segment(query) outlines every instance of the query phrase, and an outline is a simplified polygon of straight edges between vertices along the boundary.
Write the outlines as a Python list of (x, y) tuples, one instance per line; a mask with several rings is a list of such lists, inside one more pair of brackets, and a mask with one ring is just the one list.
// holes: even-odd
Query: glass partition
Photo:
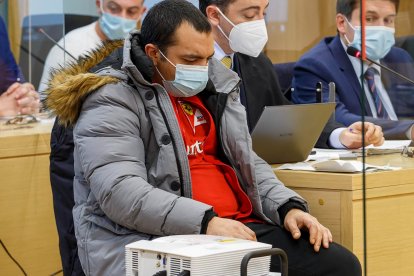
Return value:
[[(359, 128), (349, 126), (354, 122), (374, 123), (380, 125), (387, 141), (412, 140), (414, 117), (414, 87), (410, 80), (414, 79), (414, 0), (393, 1), (389, 0), (357, 2), (355, 9), (369, 8), (372, 3), (400, 3), (395, 19), (395, 46), (384, 58), (374, 59), (399, 74), (393, 73), (377, 64), (374, 84), (379, 92), (378, 103), (366, 76), (366, 68), (373, 64), (352, 58), (345, 53), (350, 38), (338, 37), (338, 26), (352, 34), (349, 24), (337, 16), (337, 0), (269, 0), (266, 18), (269, 39), (264, 51), (274, 65), (279, 83), (287, 98), (295, 103), (316, 102), (318, 90), (322, 93), (322, 101), (333, 101), (328, 92), (333, 91), (337, 102), (336, 113), (331, 119), (340, 123), (349, 134), (360, 134)], [(318, 173), (277, 172), (279, 178), (289, 187), (295, 190), (308, 200), (311, 212), (325, 225), (331, 229), (335, 241), (343, 245), (356, 254), (363, 266), (365, 275), (410, 275), (414, 269), (413, 257), (412, 213), (414, 209), (413, 154), (408, 147), (401, 156), (401, 142), (398, 147), (390, 146), (379, 155), (369, 155), (370, 150), (357, 150), (353, 152), (338, 151), (338, 155), (349, 161), (361, 161), (362, 172), (352, 173)], [(47, 65), (47, 60), (55, 64), (54, 59), (59, 59), (62, 65), (73, 59), (64, 36), (73, 30), (93, 24), (99, 17), (95, 0), (0, 0), (0, 16), (5, 22), (13, 55), (24, 77), (15, 81), (29, 81), (41, 93), (45, 88), (51, 67)], [(298, 61), (325, 41), (326, 47), (315, 53), (316, 57), (305, 62), (297, 69)], [(43, 266), (49, 274), (61, 267), (58, 255)], [(357, 14), (358, 22), (353, 22), (351, 14), (346, 19), (356, 26), (366, 19), (366, 26), (372, 25), (371, 21), (380, 19)], [(370, 164), (381, 166), (385, 169), (403, 168), (395, 171), (370, 172)], [(145, 6), (149, 9), (160, 0), (145, 0)], [(296, 94), (306, 91), (310, 97), (302, 101)], [(366, 28), (357, 39), (363, 41), (362, 33), (368, 34), (371, 28)], [(394, 20), (392, 15), (382, 20), (384, 24)], [(318, 63), (333, 62), (321, 68)], [(385, 109), (386, 115), (380, 112), (379, 108)], [(198, 1), (192, 0), (193, 5), (198, 6)], [(380, 17), (389, 11), (380, 11)], [(375, 44), (377, 50), (384, 45)], [(336, 40), (336, 49), (331, 45)], [(328, 85), (335, 81), (335, 87)], [(395, 153), (385, 155), (386, 151)], [(363, 131), (365, 137), (369, 134)]]
[(0, 275), (55, 275), (59, 273), (62, 267), (59, 251), (59, 241), (56, 232), (56, 225), (53, 213), (52, 196), (49, 179), (49, 151), (51, 122), (35, 124), (35, 118), (28, 116), (20, 116), (14, 117), (7, 113), (12, 105), (10, 99), (16, 100), (13, 94), (17, 89), (6, 95), (2, 94), (15, 82), (31, 82), (37, 89), (47, 54), (54, 44), (53, 40), (57, 40), (62, 37), (64, 24), (63, 15), (63, 0), (0, 0), (1, 33), (0, 44), (0, 77), (2, 100), (7, 103), (1, 107), (7, 111), (0, 118), (0, 167), (1, 171), (0, 192), (2, 199), (0, 204), (2, 225), (0, 232), (1, 247), (0, 266)]
[(63, 1), (56, 1), (32, 0), (30, 1), (9, 1), (9, 12), (12, 5), (19, 5), (13, 8), (19, 14), (17, 22), (15, 20), (16, 25), (12, 26), (13, 30), (10, 34), (21, 34), (16, 36), (11, 41), (12, 45), (16, 52), (18, 63), (26, 80), (34, 85), (37, 90), (42, 74), (47, 55), (49, 51), (53, 46), (55, 42), (63, 36), (64, 30)]
[[(346, 174), (309, 174), (301, 178), (304, 184), (290, 178), (300, 176), (293, 173), (278, 173), (285, 181), (286, 185), (292, 187), (308, 199), (313, 214), (332, 231), (335, 241), (342, 244), (355, 253), (361, 262), (365, 275), (383, 275), (390, 274), (409, 275), (414, 269), (411, 260), (414, 256), (410, 250), (414, 245), (411, 233), (410, 212), (413, 208), (413, 182), (411, 178), (413, 165), (412, 152), (408, 147), (401, 156), (402, 147), (410, 143), (414, 116), (414, 63), (414, 2), (410, 0), (393, 1), (340, 1), (344, 4), (355, 2), (351, 10), (364, 8), (366, 13), (351, 14), (346, 18), (357, 29), (365, 19), (365, 31), (351, 31), (350, 24), (337, 16), (337, 1), (327, 0), (271, 0), (269, 4), (266, 17), (269, 39), (265, 52), (272, 62), (279, 77), (279, 81), (288, 98), (297, 104), (316, 102), (319, 81), (322, 85), (323, 101), (329, 101), (329, 82), (336, 82), (336, 121), (348, 127), (355, 121), (364, 122), (365, 127), (371, 122), (381, 126), (386, 139), (387, 150), (395, 154), (384, 154), (385, 150), (359, 150), (357, 161), (362, 161), (362, 173)], [(349, 37), (356, 33), (354, 39), (363, 41), (363, 32), (367, 37), (367, 56), (381, 65), (376, 65), (371, 61), (350, 57), (346, 52), (349, 43), (353, 42), (353, 38), (340, 35), (345, 30)], [(395, 171), (372, 172), (370, 164), (403, 169)], [(393, 37), (385, 27), (395, 27), (395, 45), (389, 51), (387, 43)], [(377, 71), (370, 83), (366, 70), (373, 66)], [(363, 132), (368, 144), (369, 133)], [(400, 4), (396, 12), (395, 4)], [(396, 143), (395, 149), (390, 143)], [(370, 155), (376, 152), (382, 155)]]

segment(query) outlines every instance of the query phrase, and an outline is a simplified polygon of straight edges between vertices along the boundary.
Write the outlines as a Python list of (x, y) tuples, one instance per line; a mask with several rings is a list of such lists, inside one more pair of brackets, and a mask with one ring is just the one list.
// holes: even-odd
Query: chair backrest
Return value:
[(396, 46), (401, 48), (407, 51), (411, 56), (414, 60), (414, 36), (404, 36), (396, 38)]
[(26, 79), (32, 83), (37, 88), (39, 84), (42, 74), (45, 61), (50, 49), (56, 44), (39, 30), (42, 30), (52, 38), (53, 40), (58, 41), (67, 33), (74, 29), (87, 25), (97, 20), (97, 17), (85, 15), (67, 14), (40, 14), (38, 15), (31, 15), (24, 17), (22, 25), (22, 35), (21, 39), (19, 65)]
[(284, 94), (286, 98), (290, 101), (291, 99), (291, 85), (293, 77), (293, 71), (295, 64), (295, 62), (290, 62), (286, 63), (277, 63), (273, 64), (274, 70), (275, 70), (278, 77), (279, 83)]

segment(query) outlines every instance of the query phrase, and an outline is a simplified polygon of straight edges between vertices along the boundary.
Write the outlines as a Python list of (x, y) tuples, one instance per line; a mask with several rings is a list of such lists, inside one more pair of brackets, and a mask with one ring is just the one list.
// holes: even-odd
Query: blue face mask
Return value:
[(121, 17), (110, 14), (103, 11), (103, 0), (101, 0), (101, 10), (102, 14), (99, 20), (100, 27), (105, 35), (111, 40), (124, 39), (128, 34), (132, 30), (136, 29), (138, 20), (134, 20)]
[(156, 67), (156, 69), (162, 78), (164, 86), (168, 93), (175, 97), (190, 97), (195, 95), (204, 90), (207, 84), (208, 80), (208, 66), (203, 66), (187, 65), (179, 64), (175, 65), (160, 51), (161, 55), (173, 66), (176, 68), (175, 79), (172, 81), (167, 81), (162, 75)]
[[(366, 26), (366, 53), (369, 58), (373, 60), (379, 60), (385, 57), (394, 45), (395, 43), (395, 39), (394, 35), (396, 30), (393, 28), (382, 26)], [(349, 21), (345, 18), (350, 27), (354, 30), (354, 39), (351, 43), (348, 39), (345, 34), (345, 38), (349, 44), (349, 46), (355, 47), (356, 49), (361, 50), (361, 27), (359, 26), (354, 27)]]

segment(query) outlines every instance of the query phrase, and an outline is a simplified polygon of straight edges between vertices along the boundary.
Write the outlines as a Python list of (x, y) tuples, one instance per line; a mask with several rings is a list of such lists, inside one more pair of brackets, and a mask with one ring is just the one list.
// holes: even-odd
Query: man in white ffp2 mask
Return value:
[[(284, 95), (280, 87), (278, 78), (268, 57), (262, 53), (268, 38), (265, 20), (265, 14), (269, 4), (269, 0), (226, 0), (200, 0), (200, 9), (207, 17), (213, 28), (213, 34), (215, 41), (215, 58), (219, 59), (228, 67), (238, 73), (241, 78), (241, 86), (240, 101), (246, 108), (249, 129), (252, 130), (256, 124), (265, 106), (291, 104)], [(352, 133), (341, 125), (334, 123), (328, 123), (317, 143), (317, 147), (343, 148), (341, 147), (354, 148), (360, 147), (362, 143), (360, 132), (358, 131)], [(382, 144), (383, 137), (381, 129), (372, 124), (366, 124), (367, 135), (366, 144)], [(361, 130), (362, 124), (359, 122), (349, 128)]]

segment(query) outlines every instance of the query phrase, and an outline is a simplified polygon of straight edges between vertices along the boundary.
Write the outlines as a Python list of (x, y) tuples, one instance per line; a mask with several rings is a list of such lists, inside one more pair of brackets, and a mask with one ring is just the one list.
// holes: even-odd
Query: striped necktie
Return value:
[(370, 67), (369, 67), (365, 73), (364, 75), (366, 82), (367, 80), (368, 87), (374, 101), (377, 113), (378, 118), (384, 118), (388, 119), (389, 118), (387, 113), (384, 107), (378, 92), (378, 89), (376, 88), (375, 79), (374, 77), (377, 72), (376, 68)]
[(225, 67), (228, 67), (226, 68), (231, 69), (232, 65), (232, 60), (230, 56), (226, 56), (222, 58), (221, 61)]

